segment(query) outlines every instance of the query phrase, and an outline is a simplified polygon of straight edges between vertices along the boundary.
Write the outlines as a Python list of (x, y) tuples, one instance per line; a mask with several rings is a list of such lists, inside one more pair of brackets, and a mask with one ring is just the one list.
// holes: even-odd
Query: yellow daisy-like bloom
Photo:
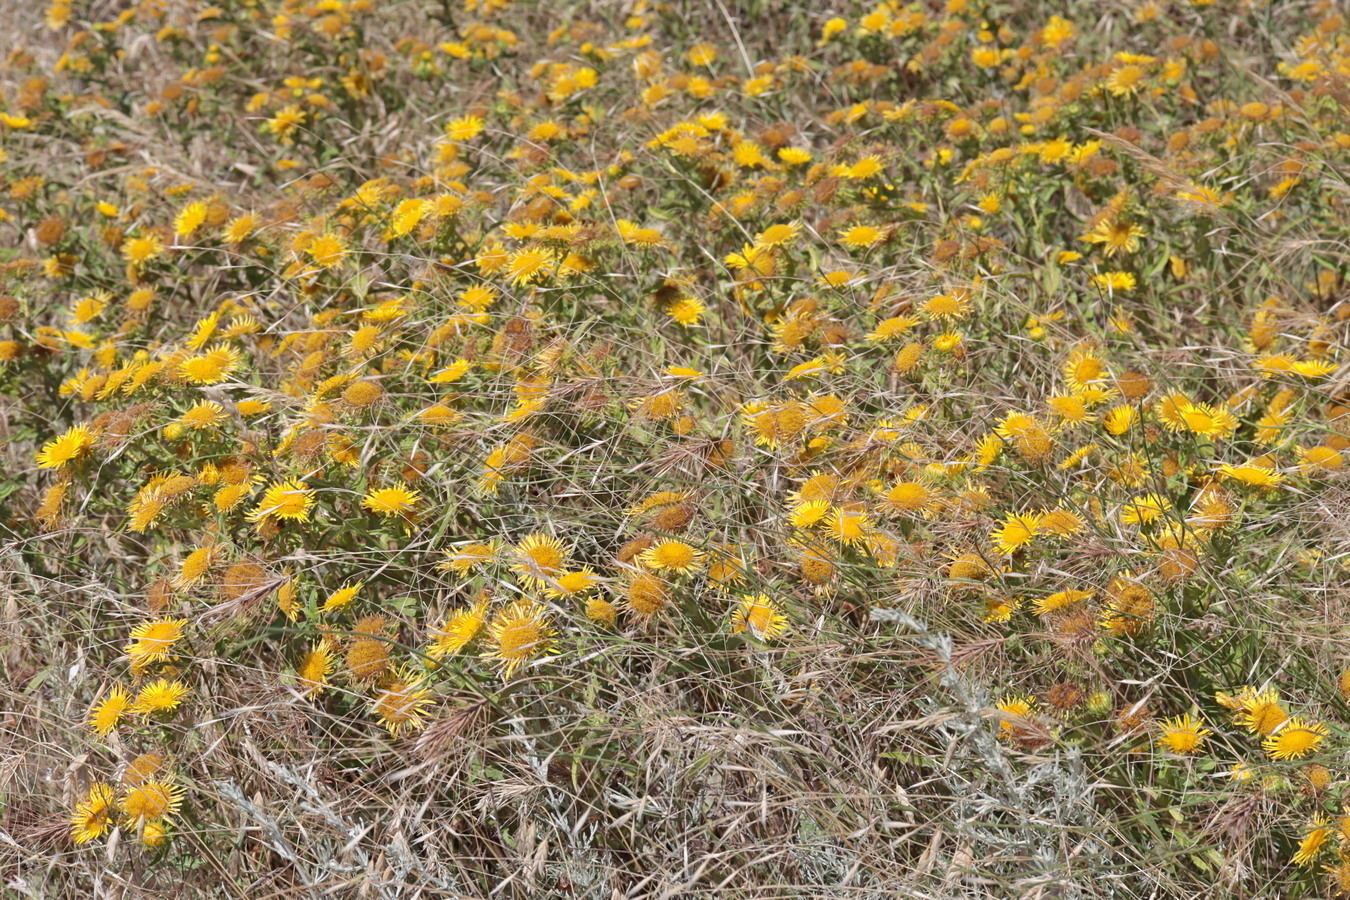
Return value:
[(422, 679), (405, 672), (401, 672), (383, 684), (372, 700), (372, 711), (392, 737), (420, 729), (423, 725), (422, 717), (432, 702), (431, 691), (423, 685)]
[(252, 214), (244, 214), (230, 221), (225, 227), (222, 233), (223, 240), (227, 243), (236, 245), (241, 243), (251, 236), (257, 229), (260, 223), (259, 218)]
[(121, 720), (131, 709), (132, 702), (125, 688), (118, 686), (112, 689), (105, 698), (91, 709), (88, 720), (90, 728), (98, 735), (105, 736), (115, 730)]
[(1152, 594), (1145, 586), (1133, 580), (1128, 572), (1113, 578), (1106, 589), (1107, 601), (1102, 611), (1100, 622), (1103, 629), (1116, 636), (1137, 636), (1147, 631), (1157, 611)]
[(327, 597), (322, 607), (323, 612), (331, 612), (345, 607), (351, 604), (360, 590), (363, 586), (363, 582), (357, 582), (356, 584), (344, 586)]
[(495, 617), (489, 627), (489, 636), (492, 646), (482, 654), (482, 658), (496, 662), (501, 670), (504, 680), (509, 679), (521, 665), (534, 656), (552, 651), (555, 634), (545, 608), (537, 602), (523, 600), (516, 602)]
[(837, 543), (847, 546), (852, 546), (866, 541), (873, 533), (873, 522), (859, 504), (850, 506), (837, 506), (832, 509), (825, 522), (826, 536)]
[(984, 598), (985, 606), (985, 611), (982, 616), (983, 621), (989, 623), (1000, 623), (1010, 621), (1013, 614), (1020, 606), (1020, 599), (1004, 596), (992, 596)]
[(62, 435), (44, 445), (37, 455), (37, 463), (42, 468), (63, 468), (73, 461), (87, 455), (95, 446), (95, 437), (86, 426), (77, 426), (68, 430)]
[(1318, 814), (1313, 820), (1311, 829), (1300, 841), (1299, 848), (1292, 861), (1297, 865), (1307, 865), (1320, 853), (1333, 833), (1333, 829), (1322, 814)]
[(1108, 378), (1110, 374), (1103, 359), (1096, 353), (1089, 350), (1077, 349), (1072, 352), (1061, 368), (1066, 385), (1074, 392), (1080, 392), (1090, 387), (1101, 383)]
[(221, 405), (212, 401), (204, 401), (193, 406), (178, 419), (186, 427), (198, 430), (217, 427), (226, 420), (227, 414)]
[(517, 560), (510, 568), (528, 584), (540, 588), (548, 586), (548, 580), (555, 578), (563, 572), (568, 558), (568, 551), (563, 542), (555, 537), (541, 533), (534, 533), (525, 537), (513, 549)]
[(991, 538), (998, 550), (1005, 555), (1010, 555), (1033, 541), (1040, 528), (1041, 518), (1035, 514), (1021, 515), (1009, 514), (1005, 519), (1004, 524), (992, 533)]
[(633, 575), (624, 588), (624, 606), (635, 614), (645, 617), (653, 616), (665, 609), (669, 601), (669, 586), (660, 576), (652, 572), (642, 571)]
[(90, 788), (84, 799), (79, 802), (71, 819), (71, 838), (77, 844), (84, 844), (97, 839), (110, 831), (114, 823), (115, 792), (112, 786), (105, 783), (94, 783)]
[(250, 522), (261, 522), (266, 519), (283, 519), (304, 522), (308, 521), (314, 502), (312, 493), (297, 478), (275, 483), (268, 486), (259, 505), (247, 516)]
[(1222, 439), (1231, 438), (1239, 422), (1230, 410), (1206, 404), (1186, 403), (1178, 410), (1183, 425), (1185, 429), (1202, 436)]
[(1084, 529), (1086, 524), (1080, 516), (1068, 510), (1062, 509), (1054, 509), (1044, 512), (1040, 517), (1037, 533), (1062, 537), (1071, 536), (1078, 533)]
[(156, 236), (151, 236), (132, 238), (125, 241), (122, 246), (122, 254), (129, 263), (137, 265), (147, 262), (163, 254), (165, 250), (164, 243)]
[(1250, 486), (1267, 489), (1277, 486), (1282, 482), (1283, 476), (1278, 472), (1272, 469), (1250, 463), (1246, 463), (1236, 466), (1225, 464), (1219, 467), (1217, 471), (1221, 476), (1229, 479), (1239, 481)]
[(1202, 722), (1188, 714), (1160, 722), (1161, 732), (1158, 737), (1158, 744), (1173, 753), (1182, 754), (1191, 754), (1200, 751), (1205, 739), (1213, 732), (1203, 727)]
[(1268, 737), (1289, 720), (1290, 716), (1280, 701), (1278, 691), (1274, 689), (1268, 689), (1260, 692), (1248, 689), (1238, 695), (1237, 701), (1239, 710), (1234, 722), (1252, 733)]
[(183, 208), (176, 216), (174, 226), (175, 234), (180, 237), (189, 237), (205, 222), (208, 212), (207, 205), (200, 201), (193, 201)]
[(642, 565), (656, 571), (668, 570), (680, 574), (688, 574), (702, 567), (704, 559), (703, 553), (680, 541), (665, 541), (650, 548), (637, 558)]
[(122, 812), (130, 822), (157, 821), (174, 815), (182, 801), (185, 791), (183, 787), (170, 780), (165, 779), (145, 782), (128, 790), (121, 803)]
[(1134, 290), (1137, 286), (1137, 281), (1134, 274), (1126, 272), (1111, 271), (1091, 275), (1090, 279), (1094, 287), (1104, 292), (1113, 293), (1124, 293)]
[(179, 373), (187, 380), (195, 384), (206, 385), (213, 385), (226, 380), (238, 365), (241, 357), (239, 352), (232, 348), (217, 348), (203, 354), (187, 358), (179, 364)]
[(488, 604), (487, 599), (481, 598), (472, 607), (459, 609), (450, 614), (443, 625), (432, 633), (431, 642), (426, 652), (428, 657), (438, 661), (463, 649), (479, 634), (487, 618)]
[(767, 227), (756, 237), (755, 245), (761, 247), (777, 247), (791, 242), (799, 235), (801, 226), (797, 223), (779, 223)]
[(1000, 712), (999, 737), (1005, 740), (1017, 740), (1029, 733), (1028, 722), (1036, 711), (1036, 701), (1030, 696), (1021, 695), (1002, 698), (994, 707)]
[(1316, 749), (1329, 733), (1325, 724), (1318, 722), (1309, 723), (1300, 718), (1294, 717), (1287, 720), (1262, 742), (1263, 751), (1272, 759), (1280, 760), (1299, 759)]
[(887, 511), (900, 513), (926, 511), (936, 499), (936, 493), (923, 483), (914, 481), (903, 481), (895, 484), (882, 495), (882, 505)]
[(585, 608), (585, 615), (591, 621), (607, 627), (613, 627), (617, 619), (617, 609), (612, 602), (601, 597), (592, 597), (587, 600)]
[(697, 299), (689, 297), (683, 297), (668, 305), (665, 310), (666, 315), (683, 327), (694, 327), (700, 324), (702, 316), (706, 310), (706, 306)]
[(1103, 221), (1084, 237), (1085, 241), (1103, 247), (1106, 256), (1110, 258), (1120, 253), (1133, 253), (1138, 250), (1141, 239), (1146, 236), (1145, 229), (1120, 218), (1113, 221)]
[(1093, 592), (1074, 589), (1067, 589), (1036, 600), (1034, 605), (1035, 613), (1042, 616), (1068, 607), (1083, 601), (1090, 599), (1094, 596)]
[(1135, 497), (1121, 509), (1120, 516), (1121, 522), (1126, 525), (1147, 524), (1156, 521), (1171, 508), (1170, 502), (1165, 498), (1155, 493)]
[(839, 238), (841, 242), (850, 247), (859, 248), (870, 248), (885, 238), (885, 232), (875, 227), (867, 225), (858, 225), (839, 232)]
[(181, 637), (185, 627), (188, 623), (187, 619), (167, 619), (144, 623), (133, 630), (130, 635), (131, 642), (123, 649), (132, 663), (133, 671), (139, 671), (151, 663), (167, 660), (172, 654), (174, 645)]
[(445, 558), (437, 567), (443, 570), (463, 574), (492, 561), (496, 557), (497, 547), (491, 542), (474, 542), (455, 549), (445, 550)]
[(1146, 72), (1140, 65), (1128, 64), (1115, 69), (1107, 78), (1105, 84), (1106, 88), (1112, 96), (1121, 97), (1132, 97), (1140, 91), (1146, 82)]
[(483, 119), (476, 116), (469, 115), (449, 121), (445, 127), (445, 135), (451, 140), (457, 142), (466, 142), (474, 139), (483, 131), (485, 124)]
[(136, 713), (149, 714), (174, 711), (178, 707), (189, 692), (189, 688), (180, 681), (161, 678), (144, 686), (140, 691), (132, 708)]
[(830, 512), (831, 506), (827, 500), (810, 500), (796, 506), (788, 515), (788, 521), (794, 528), (807, 529), (813, 527), (826, 519)]
[(334, 646), (326, 639), (317, 643), (304, 656), (297, 667), (296, 674), (298, 685), (302, 693), (309, 695), (318, 695), (328, 687), (328, 679), (335, 666)]
[(421, 498), (420, 493), (410, 489), (401, 482), (393, 486), (369, 491), (362, 500), (362, 507), (384, 517), (399, 516), (408, 517), (414, 513)]
[(511, 256), (507, 266), (507, 274), (512, 284), (516, 286), (527, 285), (541, 277), (550, 274), (558, 265), (559, 257), (554, 250), (543, 248), (521, 250)]
[(600, 579), (590, 567), (583, 567), (578, 570), (566, 572), (556, 577), (554, 585), (545, 588), (546, 595), (553, 598), (576, 596), (590, 591), (599, 583)]
[(185, 559), (181, 566), (179, 575), (173, 581), (174, 586), (180, 589), (188, 587), (201, 581), (215, 564), (220, 553), (218, 547), (211, 545), (193, 550)]
[(1032, 415), (1018, 412), (1013, 412), (1006, 415), (995, 430), (995, 434), (1010, 444), (1016, 453), (1026, 461), (1034, 463), (1044, 461), (1054, 452), (1054, 432)]
[(748, 633), (763, 642), (773, 640), (785, 633), (788, 627), (789, 621), (780, 603), (762, 593), (741, 599), (732, 614), (731, 629), (733, 633)]
[(1118, 436), (1126, 434), (1138, 419), (1138, 412), (1134, 407), (1123, 404), (1112, 408), (1103, 416), (1102, 423), (1104, 429), (1110, 434)]
[(340, 264), (349, 251), (343, 239), (335, 234), (327, 233), (314, 237), (305, 251), (311, 258), (315, 264), (323, 268), (331, 268)]
[(961, 319), (968, 315), (971, 310), (967, 290), (956, 290), (949, 294), (937, 295), (924, 302), (921, 307), (923, 311), (930, 319)]
[(161, 846), (167, 839), (167, 829), (164, 823), (160, 821), (148, 821), (143, 824), (140, 839), (142, 845), (151, 848)]

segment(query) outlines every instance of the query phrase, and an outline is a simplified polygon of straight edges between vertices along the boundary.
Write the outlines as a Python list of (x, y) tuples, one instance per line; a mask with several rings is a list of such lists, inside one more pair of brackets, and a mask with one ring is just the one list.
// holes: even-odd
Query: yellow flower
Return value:
[(119, 724), (123, 716), (131, 710), (131, 700), (127, 691), (121, 685), (112, 689), (105, 698), (90, 711), (89, 720), (90, 728), (98, 735), (105, 736), (112, 732)]
[(638, 557), (638, 561), (654, 571), (668, 570), (680, 574), (687, 574), (696, 570), (702, 566), (704, 557), (703, 553), (680, 541), (665, 541), (650, 548)]
[(1141, 239), (1146, 236), (1145, 230), (1140, 226), (1123, 219), (1103, 220), (1082, 239), (1088, 242), (1103, 247), (1106, 257), (1111, 258), (1120, 253), (1130, 254), (1138, 250)]
[(1094, 596), (1093, 592), (1074, 589), (1067, 589), (1037, 600), (1034, 605), (1036, 614), (1043, 616), (1086, 600), (1090, 599)]
[(684, 327), (694, 327), (700, 324), (702, 315), (706, 310), (705, 305), (696, 299), (688, 297), (684, 297), (675, 301), (666, 307), (665, 312), (672, 320)]
[(457, 142), (468, 142), (477, 137), (483, 130), (485, 126), (484, 120), (479, 117), (470, 115), (449, 121), (445, 127), (445, 135), (451, 140)]
[(1122, 293), (1134, 290), (1137, 285), (1136, 278), (1132, 273), (1114, 271), (1090, 275), (1090, 279), (1094, 287), (1102, 291), (1112, 293)]
[(402, 672), (382, 684), (372, 701), (372, 711), (392, 737), (422, 728), (422, 718), (432, 701), (431, 691), (423, 685), (422, 679), (406, 672)]
[(1307, 865), (1320, 853), (1334, 830), (1329, 826), (1325, 817), (1319, 814), (1313, 820), (1311, 830), (1300, 840), (1299, 849), (1292, 861), (1297, 865)]
[(583, 567), (577, 570), (566, 572), (558, 576), (554, 581), (554, 585), (547, 587), (544, 592), (549, 596), (555, 598), (574, 596), (588, 592), (599, 583), (599, 579), (595, 572), (589, 567)]
[(1238, 696), (1238, 700), (1240, 711), (1235, 721), (1253, 734), (1269, 737), (1290, 718), (1280, 701), (1278, 691), (1270, 689), (1260, 693), (1249, 689)]
[(533, 656), (553, 650), (555, 634), (545, 608), (535, 601), (518, 601), (496, 616), (489, 627), (489, 639), (492, 646), (482, 654), (482, 658), (497, 662), (504, 679), (509, 679), (519, 667)]
[(37, 464), (43, 468), (61, 468), (89, 453), (95, 445), (95, 438), (86, 426), (76, 426), (66, 431), (63, 435), (45, 444), (37, 456)]
[(346, 585), (327, 597), (322, 607), (323, 612), (331, 612), (345, 607), (351, 604), (360, 590), (363, 586), (363, 582), (358, 582), (353, 585)]
[(94, 783), (90, 787), (86, 795), (77, 805), (74, 813), (71, 818), (71, 838), (77, 844), (88, 843), (106, 834), (114, 825), (114, 812), (115, 794), (112, 786), (104, 783)]
[(839, 239), (847, 246), (858, 248), (869, 248), (880, 242), (886, 236), (882, 230), (868, 225), (858, 225), (840, 232)]
[(131, 642), (123, 649), (131, 662), (134, 671), (139, 671), (149, 664), (168, 659), (172, 654), (174, 644), (180, 639), (187, 624), (187, 619), (166, 619), (143, 623), (130, 633)]
[(189, 237), (205, 222), (208, 212), (207, 205), (199, 200), (190, 203), (180, 211), (175, 220), (174, 226), (176, 235), (180, 237)]
[(1186, 715), (1161, 722), (1161, 732), (1158, 738), (1159, 745), (1174, 753), (1181, 754), (1191, 754), (1200, 751), (1206, 737), (1213, 733), (1204, 727), (1202, 722), (1187, 714)]
[(477, 567), (492, 561), (495, 557), (497, 550), (496, 546), (491, 542), (473, 542), (455, 549), (444, 551), (446, 558), (437, 566), (443, 570), (462, 574), (470, 571)]
[(226, 380), (240, 362), (240, 353), (232, 348), (219, 347), (205, 354), (185, 358), (179, 365), (179, 371), (182, 377), (195, 384), (212, 385)]
[(528, 285), (540, 277), (551, 274), (551, 270), (557, 266), (559, 258), (554, 250), (543, 248), (521, 250), (511, 256), (507, 265), (507, 275), (514, 286)]
[(1140, 65), (1128, 64), (1115, 69), (1108, 77), (1106, 81), (1106, 88), (1114, 97), (1132, 97), (1140, 91), (1145, 82), (1145, 71)]
[(1286, 720), (1261, 742), (1263, 749), (1270, 758), (1278, 760), (1300, 759), (1316, 749), (1329, 733), (1325, 724), (1318, 722), (1309, 723), (1300, 718), (1294, 717)]
[(426, 655), (435, 660), (440, 660), (461, 650), (479, 634), (487, 617), (488, 604), (486, 598), (482, 598), (471, 607), (459, 609), (450, 614), (443, 625), (432, 633), (432, 640)]
[(1021, 695), (1002, 698), (995, 706), (999, 713), (999, 737), (1005, 740), (1014, 741), (1022, 739), (1032, 734), (1032, 718), (1036, 711), (1036, 701), (1030, 696)]
[(1000, 528), (993, 532), (991, 539), (1000, 552), (1010, 556), (1020, 548), (1031, 543), (1037, 534), (1040, 527), (1040, 517), (1033, 514), (1021, 515), (1009, 514)]
[(778, 602), (763, 593), (740, 599), (732, 615), (731, 628), (732, 633), (748, 633), (759, 640), (766, 642), (780, 637), (788, 628), (789, 620)]
[(250, 522), (262, 522), (268, 519), (284, 519), (302, 522), (307, 522), (314, 503), (312, 494), (299, 479), (291, 479), (281, 482), (275, 482), (268, 486), (259, 505), (247, 516)]
[(328, 687), (328, 677), (333, 670), (335, 663), (333, 647), (326, 639), (317, 643), (305, 655), (297, 667), (296, 674), (298, 685), (302, 692), (309, 695), (317, 695)]
[(340, 263), (348, 252), (345, 242), (337, 234), (327, 233), (314, 237), (309, 244), (306, 251), (315, 264), (323, 268), (332, 268)]
[(204, 429), (217, 427), (226, 420), (227, 414), (221, 405), (212, 401), (204, 401), (193, 406), (182, 415), (179, 420), (184, 425), (193, 429)]
[(121, 807), (125, 816), (133, 822), (162, 820), (175, 814), (183, 798), (184, 788), (169, 780), (155, 780), (145, 782), (129, 789), (121, 802)]
[(528, 584), (541, 588), (548, 586), (548, 581), (563, 573), (568, 557), (567, 547), (558, 538), (541, 533), (535, 533), (527, 536), (516, 545), (514, 552), (517, 561), (510, 568)]
[(391, 487), (371, 490), (363, 498), (362, 507), (383, 517), (400, 516), (406, 517), (414, 513), (421, 498), (419, 492), (410, 489), (402, 482)]
[(148, 714), (173, 711), (181, 704), (182, 700), (189, 692), (189, 688), (180, 681), (162, 678), (145, 685), (139, 692), (132, 711), (139, 713)]
[(130, 264), (137, 265), (147, 262), (163, 254), (165, 248), (161, 240), (157, 236), (152, 235), (144, 237), (130, 238), (123, 243), (122, 248), (123, 255)]

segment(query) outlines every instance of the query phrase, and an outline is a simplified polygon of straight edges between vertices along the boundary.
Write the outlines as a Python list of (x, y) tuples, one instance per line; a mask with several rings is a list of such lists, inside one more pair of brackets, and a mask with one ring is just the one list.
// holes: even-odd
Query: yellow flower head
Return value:
[(763, 593), (740, 599), (732, 614), (731, 629), (733, 633), (748, 633), (759, 640), (768, 642), (779, 637), (788, 629), (789, 620), (778, 602)]
[(522, 664), (537, 655), (549, 652), (553, 649), (555, 632), (544, 607), (533, 601), (517, 601), (496, 616), (489, 627), (490, 647), (482, 654), (483, 658), (497, 663), (504, 679), (509, 679)]

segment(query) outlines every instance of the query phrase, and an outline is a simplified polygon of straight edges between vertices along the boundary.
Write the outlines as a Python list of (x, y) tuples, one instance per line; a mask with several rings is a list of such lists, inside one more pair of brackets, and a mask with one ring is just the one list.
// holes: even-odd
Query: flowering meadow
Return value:
[(1350, 21), (1331, 0), (931, 0), (802, 4), (780, 0), (50, 0), (4, 0), (0, 76), (0, 883), (11, 898), (1312, 898), (1350, 892)]

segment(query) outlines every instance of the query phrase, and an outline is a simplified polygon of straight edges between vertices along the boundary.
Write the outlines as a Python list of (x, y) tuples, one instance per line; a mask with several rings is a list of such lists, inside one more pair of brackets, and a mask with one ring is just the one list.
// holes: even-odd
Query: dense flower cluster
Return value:
[[(1350, 685), (1334, 633), (1347, 609), (1343, 516), (1350, 399), (1346, 378), (1350, 24), (1325, 1), (1280, 16), (1277, 37), (1227, 25), (1265, 17), (1263, 3), (1138, 2), (1113, 31), (1092, 30), (1098, 10), (995, 22), (982, 3), (883, 3), (801, 18), (782, 45), (687, 33), (672, 9), (635, 0), (616, 21), (541, 22), (501, 0), (473, 0), (443, 20), (381, 0), (131, 3), (112, 21), (87, 21), (79, 0), (55, 0), (42, 38), (62, 54), (11, 53), (0, 98), (0, 224), (15, 249), (0, 267), (0, 390), (17, 471), (8, 475), (7, 522), (34, 571), (68, 585), (95, 571), (125, 603), (91, 610), (70, 639), (89, 662), (75, 690), (91, 772), (66, 813), (76, 845), (123, 829), (164, 860), (182, 829), (232, 828), (211, 806), (209, 748), (188, 738), (218, 698), (245, 685), (281, 696), (336, 744), (425, 740), (475, 696), (499, 710), (505, 734), (518, 710), (574, 702), (603, 717), (610, 672), (696, 678), (688, 653), (725, 654), (705, 675), (737, 684), (711, 710), (755, 696), (807, 710), (825, 694), (807, 662), (829, 645), (876, 703), (903, 692), (866, 659), (896, 636), (869, 611), (897, 607), (954, 637), (959, 677), (995, 698), (991, 729), (1009, 755), (1083, 751), (1116, 788), (1110, 814), (1152, 823), (1159, 792), (1196, 806), (1167, 820), (1177, 877), (1278, 878), (1350, 892), (1350, 809), (1341, 759)], [(1211, 824), (1260, 807), (1262, 833)], [(1230, 49), (1260, 71), (1235, 75)]]

